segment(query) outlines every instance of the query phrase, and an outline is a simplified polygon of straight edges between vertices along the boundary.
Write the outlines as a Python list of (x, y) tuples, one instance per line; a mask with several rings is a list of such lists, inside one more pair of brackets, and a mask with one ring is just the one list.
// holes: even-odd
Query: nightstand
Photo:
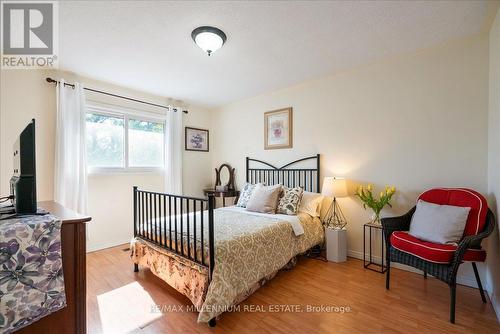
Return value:
[(326, 253), (327, 260), (333, 262), (345, 262), (347, 257), (347, 231), (345, 228), (341, 229), (333, 229), (325, 227)]
[(204, 193), (206, 196), (210, 196), (222, 198), (223, 206), (224, 207), (226, 206), (226, 202), (225, 199), (228, 198), (235, 198), (234, 200), (234, 204), (237, 202), (240, 194), (240, 192), (235, 190), (219, 191), (217, 191), (213, 189), (204, 189)]

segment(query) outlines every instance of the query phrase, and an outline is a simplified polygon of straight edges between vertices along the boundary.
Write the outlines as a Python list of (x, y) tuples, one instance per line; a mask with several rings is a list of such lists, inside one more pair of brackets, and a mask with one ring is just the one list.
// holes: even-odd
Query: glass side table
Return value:
[[(387, 267), (385, 263), (386, 259), (386, 252), (385, 241), (383, 233), (383, 229), (382, 225), (370, 223), (364, 224), (363, 239), (363, 260), (364, 268), (381, 273), (385, 273), (387, 271)], [(380, 236), (381, 250), (381, 263), (374, 262), (374, 258), (373, 251), (376, 246), (375, 242)], [(368, 254), (367, 251), (367, 232), (368, 234)]]

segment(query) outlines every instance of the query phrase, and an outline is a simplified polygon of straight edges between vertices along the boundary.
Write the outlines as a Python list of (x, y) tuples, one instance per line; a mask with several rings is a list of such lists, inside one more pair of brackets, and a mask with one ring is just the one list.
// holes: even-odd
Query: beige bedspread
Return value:
[[(324, 235), (322, 224), (318, 218), (313, 218), (307, 214), (299, 213), (298, 217), (304, 231), (302, 235), (296, 236), (291, 223), (279, 217), (272, 215), (257, 215), (241, 211), (217, 209), (214, 213), (215, 248), (216, 252), (213, 276), (208, 288), (203, 284), (208, 282), (206, 278), (207, 274), (206, 269), (186, 261), (178, 260), (178, 256), (138, 238), (133, 240), (131, 249), (134, 262), (143, 265), (148, 265), (154, 273), (179, 291), (187, 295), (199, 310), (198, 322), (206, 322), (227, 310), (253, 292), (262, 280), (270, 277), (286, 265), (292, 258), (323, 241)], [(176, 266), (182, 268), (182, 273), (176, 272)], [(165, 255), (161, 260), (157, 254)]]

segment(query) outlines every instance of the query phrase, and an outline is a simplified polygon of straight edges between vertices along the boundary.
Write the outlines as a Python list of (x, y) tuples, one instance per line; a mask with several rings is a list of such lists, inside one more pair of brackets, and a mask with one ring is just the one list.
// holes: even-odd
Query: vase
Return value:
[(380, 213), (373, 212), (373, 213), (371, 217), (371, 224), (376, 225), (381, 225), (380, 217)]

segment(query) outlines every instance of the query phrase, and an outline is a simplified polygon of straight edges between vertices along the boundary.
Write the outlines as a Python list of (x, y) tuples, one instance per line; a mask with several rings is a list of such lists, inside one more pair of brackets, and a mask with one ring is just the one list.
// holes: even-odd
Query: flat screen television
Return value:
[(10, 189), (13, 205), (17, 214), (33, 214), (37, 212), (36, 187), (36, 170), (35, 147), (35, 119), (33, 119), (20, 134), (13, 147), (13, 154), (14, 166), (13, 175), (10, 180)]

